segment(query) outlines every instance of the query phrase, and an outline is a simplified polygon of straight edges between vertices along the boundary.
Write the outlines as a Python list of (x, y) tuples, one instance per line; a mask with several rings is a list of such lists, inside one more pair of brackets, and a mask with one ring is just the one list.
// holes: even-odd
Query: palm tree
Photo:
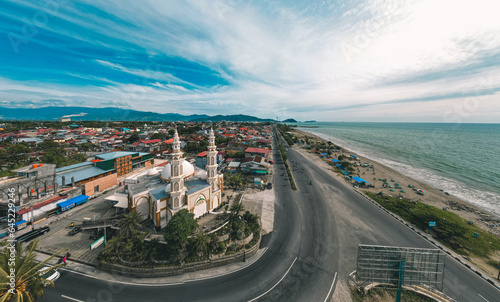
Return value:
[(244, 211), (244, 206), (241, 201), (235, 201), (231, 206), (230, 211), (237, 216), (238, 216), (240, 212)]
[(140, 227), (141, 215), (141, 214), (135, 211), (131, 212), (126, 215), (120, 220), (118, 225), (120, 229), (119, 228), (119, 233), (120, 237), (129, 237)]
[[(57, 265), (51, 266), (47, 263), (52, 259), (59, 254), (60, 251), (54, 254), (42, 262), (35, 261), (36, 253), (36, 249), (38, 245), (38, 239), (29, 244), (25, 251), (21, 243), (17, 243), (12, 249), (9, 245), (5, 247), (4, 251), (0, 252), (0, 302), (23, 301), (34, 302), (39, 296), (43, 296), (43, 287), (48, 286), (54, 286), (53, 282), (42, 278), (44, 272), (58, 268), (67, 264), (63, 263)], [(39, 271), (46, 267), (50, 268)]]
[(203, 232), (199, 232), (193, 239), (193, 247), (195, 252), (199, 255), (203, 255), (207, 252), (209, 244), (209, 239)]

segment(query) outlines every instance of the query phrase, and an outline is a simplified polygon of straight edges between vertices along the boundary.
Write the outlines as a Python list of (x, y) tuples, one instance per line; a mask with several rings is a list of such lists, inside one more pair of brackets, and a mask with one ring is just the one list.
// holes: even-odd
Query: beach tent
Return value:
[(367, 181), (361, 178), (357, 177), (353, 177), (351, 178), (357, 182), (363, 182), (367, 184), (369, 184)]
[(358, 157), (354, 155), (350, 155), (352, 158), (357, 159)]
[(336, 162), (340, 162), (340, 160), (336, 159), (331, 159), (330, 161), (334, 163)]

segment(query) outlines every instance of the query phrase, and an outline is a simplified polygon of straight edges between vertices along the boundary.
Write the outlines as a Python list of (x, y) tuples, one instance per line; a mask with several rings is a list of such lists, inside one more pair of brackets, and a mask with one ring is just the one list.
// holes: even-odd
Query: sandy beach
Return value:
[[(432, 187), (431, 185), (418, 181), (400, 173), (380, 163), (362, 156), (343, 148), (342, 152), (333, 152), (330, 158), (336, 158), (341, 154), (345, 156), (355, 155), (359, 159), (350, 161), (361, 165), (358, 167), (354, 167), (355, 171), (351, 172), (351, 176), (357, 176), (365, 180), (375, 187), (371, 188), (360, 187), (360, 191), (367, 191), (375, 193), (381, 192), (386, 195), (399, 196), (412, 200), (425, 203), (440, 208), (445, 208), (447, 210), (455, 213), (485, 230), (500, 237), (500, 220), (489, 213), (470, 204), (465, 201)], [(305, 149), (297, 144), (292, 147), (297, 150), (326, 170), (330, 172), (347, 183), (354, 183), (353, 180), (349, 181), (339, 173), (333, 172), (333, 167), (323, 158), (312, 150)], [(326, 142), (326, 140), (312, 134), (296, 129), (294, 129), (294, 133), (299, 139), (305, 136), (320, 142)], [(412, 188), (425, 191), (424, 195), (417, 194)], [(384, 179), (387, 179), (388, 185), (384, 187)], [(401, 189), (397, 189), (397, 183)], [(368, 167), (363, 167), (366, 163)], [(373, 169), (369, 167), (373, 164)], [(408, 185), (412, 185), (411, 189)]]

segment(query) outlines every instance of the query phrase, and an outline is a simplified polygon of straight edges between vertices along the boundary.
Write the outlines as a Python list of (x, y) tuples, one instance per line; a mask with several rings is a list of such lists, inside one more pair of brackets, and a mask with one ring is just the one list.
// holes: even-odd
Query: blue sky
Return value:
[(245, 1), (241, 0), (183, 1), (87, 1), (50, 0), (46, 1), (0, 1), (0, 106), (10, 107), (75, 106), (104, 107), (111, 106), (164, 113), (199, 114), (249, 114), (264, 118), (333, 121), (367, 121), (500, 122), (500, 19), (496, 14), (499, 7), (495, 0), (463, 1), (400, 0), (344, 1)]

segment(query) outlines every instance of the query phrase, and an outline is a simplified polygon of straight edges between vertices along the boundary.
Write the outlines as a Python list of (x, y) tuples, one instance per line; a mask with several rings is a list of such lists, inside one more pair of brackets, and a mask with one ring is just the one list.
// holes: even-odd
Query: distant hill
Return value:
[(221, 121), (261, 122), (275, 121), (271, 119), (261, 119), (253, 116), (245, 115), (218, 115), (214, 116), (202, 115), (183, 115), (175, 113), (163, 113), (148, 112), (112, 107), (100, 108), (78, 107), (44, 107), (36, 109), (28, 108), (10, 108), (0, 107), (0, 119), (7, 120), (57, 120), (62, 117), (67, 116), (73, 121), (99, 120), (104, 121), (212, 121), (216, 122)]
[(287, 119), (282, 122), (284, 123), (296, 123), (298, 122), (294, 119), (290, 119), (292, 118), (288, 119)]
[(313, 120), (309, 120), (311, 121), (305, 121), (305, 123), (314, 123), (317, 121)]

